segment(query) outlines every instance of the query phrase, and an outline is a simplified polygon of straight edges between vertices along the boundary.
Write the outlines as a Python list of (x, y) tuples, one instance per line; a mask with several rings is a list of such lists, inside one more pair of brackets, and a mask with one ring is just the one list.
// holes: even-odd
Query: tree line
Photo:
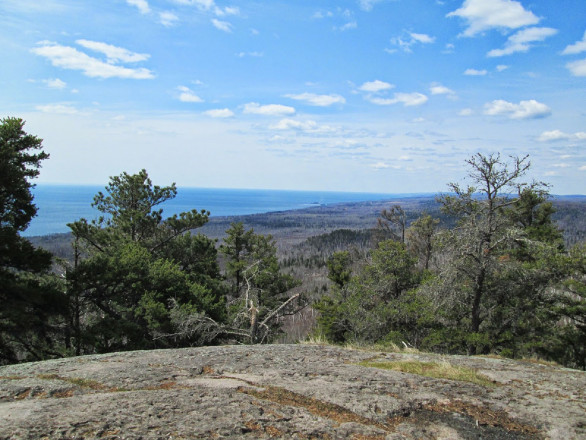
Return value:
[(529, 157), (504, 159), (497, 154), (489, 155), (476, 154), (467, 161), (470, 181), (468, 185), (450, 184), (450, 192), (438, 198), (443, 213), (451, 218), (449, 227), (441, 225), (439, 220), (425, 213), (408, 225), (405, 214), (399, 205), (383, 211), (379, 219), (379, 242), (365, 258), (355, 259), (347, 250), (334, 253), (327, 264), (332, 288), (315, 306), (320, 312), (317, 332), (333, 342), (387, 343), (452, 354), (498, 354), (509, 357), (538, 357), (553, 360), (572, 367), (586, 368), (586, 248), (584, 242), (566, 250), (562, 234), (553, 221), (554, 210), (545, 183), (525, 182), (523, 178), (530, 166)]
[[(511, 357), (538, 356), (574, 367), (586, 368), (586, 261), (584, 242), (567, 248), (553, 219), (554, 211), (545, 183), (523, 181), (530, 166), (529, 157), (503, 159), (500, 155), (473, 155), (467, 162), (469, 181), (467, 185), (449, 184), (450, 192), (437, 198), (442, 208), (439, 218), (425, 213), (416, 218), (396, 204), (381, 213), (377, 229), (365, 232), (339, 231), (309, 241), (307, 245), (333, 255), (326, 262), (330, 284), (320, 295), (303, 293), (298, 280), (286, 274), (278, 260), (275, 240), (269, 235), (260, 235), (238, 223), (231, 224), (221, 244), (196, 231), (209, 221), (209, 212), (194, 210), (165, 218), (161, 205), (176, 196), (177, 186), (154, 186), (146, 171), (111, 177), (105, 191), (97, 193), (92, 204), (102, 215), (92, 221), (83, 218), (69, 224), (73, 237), (74, 259), (58, 259), (20, 236), (36, 213), (30, 188), (47, 154), (42, 151), (42, 140), (25, 132), (22, 119), (10, 118), (0, 120), (0, 364), (112, 351), (189, 346), (222, 343), (264, 343), (276, 340), (283, 318), (311, 306), (320, 313), (314, 332), (333, 343), (396, 344), (445, 353), (498, 354)], [(350, 250), (352, 242), (360, 242), (360, 252)]]
[[(145, 170), (133, 175), (126, 173), (112, 177), (104, 192), (98, 192), (92, 204), (102, 215), (94, 220), (81, 219), (68, 225), (73, 233), (74, 261), (56, 260), (46, 251), (33, 248), (29, 241), (20, 236), (36, 212), (31, 191), (31, 179), (38, 176), (41, 162), (49, 157), (42, 150), (42, 140), (25, 132), (23, 120), (7, 117), (0, 122), (0, 222), (1, 227), (0, 268), (0, 364), (43, 359), (54, 357), (125, 350), (189, 346), (231, 341), (258, 343), (271, 341), (278, 331), (278, 319), (305, 307), (303, 295), (294, 289), (299, 282), (280, 271), (274, 239), (245, 229), (241, 223), (232, 223), (221, 246), (204, 235), (192, 232), (208, 222), (209, 212), (195, 210), (164, 218), (161, 204), (177, 196), (176, 184), (164, 187), (154, 185)], [(219, 258), (225, 262), (225, 270), (220, 271)], [(62, 268), (57, 272), (50, 270), (56, 265)]]

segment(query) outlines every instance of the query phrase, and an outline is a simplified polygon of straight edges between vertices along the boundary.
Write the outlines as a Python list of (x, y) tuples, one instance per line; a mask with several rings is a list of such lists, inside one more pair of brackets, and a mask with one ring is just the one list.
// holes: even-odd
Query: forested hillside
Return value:
[(546, 184), (525, 182), (530, 158), (475, 154), (466, 163), (469, 179), (465, 185), (448, 183), (446, 192), (438, 196), (314, 207), (303, 210), (210, 220), (210, 212), (194, 210), (165, 218), (162, 205), (178, 193), (175, 184), (160, 186), (153, 184), (146, 171), (112, 176), (104, 191), (95, 195), (93, 206), (104, 215), (96, 220), (79, 219), (69, 225), (72, 234), (26, 239), (19, 236), (35, 213), (29, 182), (38, 175), (40, 162), (48, 158), (41, 149), (41, 140), (24, 132), (22, 120), (8, 117), (1, 126), (3, 182), (1, 270), (0, 363), (10, 363), (54, 357), (127, 350), (232, 343), (258, 343), (299, 340), (309, 334), (336, 343), (401, 345), (443, 353), (494, 354), (511, 357), (539, 357), (586, 369), (586, 258), (584, 238), (584, 198), (551, 198)]

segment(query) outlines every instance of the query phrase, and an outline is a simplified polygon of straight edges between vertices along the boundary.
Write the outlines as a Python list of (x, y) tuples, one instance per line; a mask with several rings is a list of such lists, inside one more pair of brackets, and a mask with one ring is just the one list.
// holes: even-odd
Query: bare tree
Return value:
[[(505, 209), (517, 203), (518, 198), (512, 197), (522, 188), (535, 188), (543, 185), (539, 183), (519, 183), (519, 179), (526, 173), (530, 166), (527, 155), (522, 158), (512, 157), (510, 162), (503, 161), (499, 154), (483, 155), (479, 153), (466, 161), (469, 166), (469, 177), (473, 185), (462, 187), (457, 183), (450, 183), (449, 187), (454, 195), (446, 195), (439, 198), (444, 212), (456, 217), (458, 221), (456, 229), (443, 233), (444, 250), (451, 252), (451, 263), (447, 265), (442, 276), (443, 287), (441, 291), (444, 299), (452, 302), (451, 306), (464, 311), (464, 317), (469, 323), (469, 331), (471, 335), (477, 334), (483, 321), (490, 312), (491, 297), (497, 296), (498, 283), (494, 282), (501, 260), (503, 250), (508, 248), (517, 239), (521, 238), (521, 230), (515, 226), (504, 213)], [(470, 343), (468, 347), (469, 354), (475, 354), (477, 349), (475, 343)]]
[[(391, 237), (394, 239), (399, 239), (401, 243), (405, 243), (406, 219), (406, 214), (403, 208), (399, 205), (395, 205), (388, 209), (384, 209), (381, 213), (378, 219), (378, 226), (386, 235)], [(395, 231), (395, 228), (399, 230), (398, 235)]]

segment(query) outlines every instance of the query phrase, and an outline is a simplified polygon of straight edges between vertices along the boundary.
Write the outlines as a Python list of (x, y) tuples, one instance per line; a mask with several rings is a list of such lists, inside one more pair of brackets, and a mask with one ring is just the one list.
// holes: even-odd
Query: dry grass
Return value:
[(312, 334), (305, 339), (299, 342), (300, 344), (309, 345), (318, 345), (323, 346), (325, 345), (335, 347), (341, 347), (350, 350), (355, 350), (373, 352), (398, 353), (420, 353), (420, 350), (410, 347), (406, 343), (402, 346), (393, 343), (377, 344), (373, 344), (369, 345), (356, 342), (346, 342), (343, 346), (330, 343), (323, 335)]
[(454, 380), (468, 382), (484, 386), (492, 387), (497, 385), (487, 377), (470, 368), (452, 365), (448, 362), (425, 362), (410, 360), (412, 361), (381, 361), (367, 360), (358, 364), (362, 366), (391, 370), (414, 374), (432, 378)]
[(552, 367), (562, 367), (564, 366), (554, 361), (550, 361), (535, 357), (521, 358), (512, 358), (503, 356), (496, 354), (489, 354), (485, 355), (478, 355), (474, 357), (495, 359), (512, 360), (533, 364), (535, 364)]
[(56, 374), (41, 374), (36, 377), (41, 379), (50, 380), (58, 380), (72, 384), (81, 388), (88, 388), (94, 390), (98, 390), (102, 391), (105, 390), (118, 391), (118, 389), (107, 386), (99, 382), (93, 380), (81, 378), (60, 376)]

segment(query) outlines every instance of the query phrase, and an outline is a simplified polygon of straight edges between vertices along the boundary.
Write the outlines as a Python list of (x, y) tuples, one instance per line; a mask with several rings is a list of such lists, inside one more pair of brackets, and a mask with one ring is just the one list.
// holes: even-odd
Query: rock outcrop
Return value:
[[(567, 439), (586, 438), (586, 373), (542, 364), (481, 357), (440, 356), (416, 353), (382, 353), (312, 345), (265, 345), (261, 346), (229, 346), (117, 353), (70, 358), (0, 367), (0, 439), (159, 439), (268, 438), (331, 439), (519, 439), (538, 438)], [(441, 379), (358, 365), (368, 359), (387, 361), (446, 362), (475, 369), (495, 383), (481, 385), (462, 381)]]

